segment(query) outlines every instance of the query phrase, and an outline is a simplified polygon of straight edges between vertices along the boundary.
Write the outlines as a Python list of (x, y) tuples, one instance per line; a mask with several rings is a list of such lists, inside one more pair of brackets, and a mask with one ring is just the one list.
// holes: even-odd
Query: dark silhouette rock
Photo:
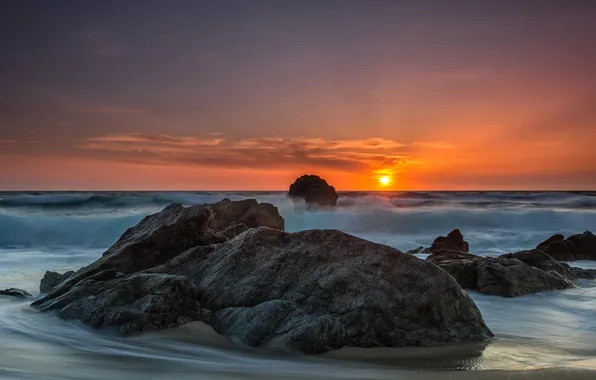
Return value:
[(581, 234), (572, 235), (565, 239), (563, 235), (559, 234), (554, 235), (545, 241), (539, 244), (535, 249), (538, 250), (549, 256), (553, 260), (567, 261), (582, 260), (596, 260), (596, 236), (589, 231), (587, 231)]
[(304, 200), (307, 205), (328, 206), (336, 206), (339, 197), (334, 187), (329, 185), (325, 180), (315, 175), (304, 175), (296, 179), (297, 180), (289, 187), (288, 197), (295, 200), (298, 199)]
[(75, 271), (69, 271), (62, 274), (57, 272), (47, 271), (46, 272), (40, 283), (40, 293), (46, 293), (71, 276)]
[(224, 200), (211, 205), (198, 205), (184, 208), (181, 204), (171, 204), (158, 213), (145, 217), (135, 226), (126, 230), (119, 240), (104, 253), (102, 258), (86, 267), (82, 268), (52, 289), (49, 293), (34, 304), (40, 304), (51, 298), (55, 298), (70, 290), (75, 284), (89, 277), (109, 270), (127, 274), (137, 272), (166, 262), (189, 248), (225, 242), (241, 229), (263, 226), (279, 229), (284, 229), (284, 221), (275, 206), (265, 203), (259, 203), (253, 199), (238, 201)]
[[(111, 269), (96, 263), (88, 267), (104, 269), (100, 271), (80, 270), (78, 282), (65, 281), (35, 304), (43, 310), (58, 310), (62, 317), (79, 319), (92, 326), (110, 326), (119, 328), (123, 333), (177, 325), (192, 320), (204, 320), (221, 334), (251, 346), (269, 345), (311, 353), (325, 352), (346, 345), (360, 347), (425, 345), (469, 341), (484, 341), (492, 336), (475, 304), (462, 290), (454, 279), (435, 265), (387, 246), (371, 242), (334, 230), (316, 230), (288, 233), (275, 229), (262, 227), (250, 229), (222, 243), (196, 247), (175, 255), (165, 262), (148, 269), (146, 264), (159, 262), (164, 253), (159, 250), (146, 250), (135, 253), (146, 256), (143, 262), (132, 261), (121, 267), (130, 271), (125, 273), (113, 267), (120, 264), (113, 261)], [(100, 261), (118, 254), (113, 253), (103, 257)], [(137, 265), (140, 271), (130, 273)]]
[(10, 289), (0, 290), (0, 296), (8, 296), (17, 298), (22, 299), (29, 297), (31, 297), (30, 293), (24, 290), (16, 288), (8, 288)]
[(431, 252), (444, 251), (465, 252), (469, 252), (469, 245), (467, 241), (465, 241), (463, 236), (459, 229), (453, 229), (446, 237), (442, 236), (437, 237), (433, 242), (429, 250)]

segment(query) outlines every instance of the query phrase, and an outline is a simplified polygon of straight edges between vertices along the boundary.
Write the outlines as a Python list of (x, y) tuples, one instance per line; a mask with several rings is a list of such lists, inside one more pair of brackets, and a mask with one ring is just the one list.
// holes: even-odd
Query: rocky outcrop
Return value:
[(569, 264), (552, 260), (551, 256), (539, 249), (534, 249), (501, 255), (500, 258), (509, 259), (515, 259), (542, 270), (545, 271), (553, 271), (571, 280), (582, 279), (596, 279), (596, 270), (592, 269), (584, 269), (570, 266)]
[(40, 289), (39, 287), (41, 293), (46, 293), (48, 292), (68, 278), (75, 272), (73, 271), (68, 271), (63, 274), (56, 272), (50, 271), (46, 271), (45, 275), (40, 282)]
[(336, 206), (339, 197), (334, 187), (329, 185), (325, 180), (315, 175), (303, 175), (295, 180), (295, 182), (289, 187), (288, 197), (294, 200), (303, 200), (307, 205), (326, 206)]
[[(139, 236), (129, 244), (137, 244), (138, 251), (123, 242), (95, 263), (79, 271), (34, 304), (42, 310), (56, 310), (63, 318), (76, 318), (94, 327), (115, 327), (124, 333), (178, 325), (191, 320), (203, 320), (221, 334), (250, 346), (269, 345), (311, 353), (325, 352), (346, 345), (360, 347), (426, 345), (465, 341), (484, 341), (492, 336), (475, 304), (463, 291), (454, 279), (435, 265), (387, 246), (371, 242), (334, 230), (317, 230), (289, 233), (266, 227), (252, 228), (220, 244), (203, 245), (175, 254), (163, 250), (163, 246), (179, 247), (179, 243), (165, 244), (149, 233), (140, 233), (150, 227), (136, 228), (149, 222), (145, 220), (122, 237)], [(187, 220), (172, 215), (152, 218), (151, 226), (170, 219)], [(164, 237), (162, 228), (153, 228), (154, 233)], [(104, 261), (121, 255), (127, 258), (119, 260)], [(150, 245), (137, 243), (150, 240)], [(185, 215), (188, 211), (178, 210)]]
[(101, 259), (79, 270), (54, 288), (37, 302), (42, 304), (45, 299), (57, 297), (70, 290), (74, 285), (87, 278), (106, 271), (114, 271), (124, 274), (130, 274), (162, 264), (184, 251), (194, 247), (221, 243), (230, 239), (237, 232), (260, 226), (283, 229), (285, 224), (276, 207), (266, 203), (259, 203), (253, 199), (238, 201), (224, 200), (211, 205), (200, 205), (185, 207), (180, 204), (171, 204), (158, 213), (145, 217), (135, 226), (126, 230), (119, 240), (104, 253)]
[(454, 229), (446, 236), (440, 236), (435, 239), (429, 249), (430, 252), (446, 251), (455, 252), (469, 252), (469, 245), (467, 241), (465, 241), (463, 236), (459, 229)]
[(31, 297), (30, 293), (24, 290), (16, 288), (8, 288), (10, 289), (0, 290), (0, 296), (8, 296), (17, 298), (22, 299), (26, 298)]
[(507, 297), (515, 297), (544, 291), (564, 289), (575, 286), (573, 282), (556, 271), (546, 271), (529, 265), (519, 260), (501, 257), (497, 258), (477, 256), (468, 253), (444, 252), (432, 253), (427, 259), (452, 275), (463, 288), (480, 292), (486, 294)]
[(596, 260), (596, 237), (591, 231), (587, 231), (581, 234), (572, 235), (565, 239), (563, 235), (559, 234), (554, 235), (537, 246), (536, 250), (540, 251), (547, 255), (552, 259), (562, 261), (585, 260)]
[[(468, 253), (469, 246), (459, 230), (454, 230), (446, 237), (437, 237), (430, 249), (432, 253), (426, 259), (439, 266), (452, 275), (463, 288), (478, 291), (486, 294), (513, 297), (544, 291), (562, 289), (576, 286), (575, 282), (579, 279), (596, 279), (596, 270), (584, 269), (571, 267), (567, 264), (555, 261), (547, 252), (564, 247), (585, 247), (589, 245), (589, 233), (582, 234), (582, 244), (576, 244), (579, 238), (573, 237), (563, 241), (563, 235), (555, 235), (539, 245), (536, 249), (507, 254), (497, 257), (488, 257), (478, 256)], [(560, 258), (569, 258), (570, 250), (556, 256)]]

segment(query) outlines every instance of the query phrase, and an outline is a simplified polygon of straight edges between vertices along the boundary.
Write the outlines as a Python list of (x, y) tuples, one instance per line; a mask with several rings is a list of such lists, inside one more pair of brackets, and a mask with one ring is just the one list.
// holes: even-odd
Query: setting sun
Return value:
[(386, 186), (390, 184), (391, 180), (391, 178), (390, 177), (385, 175), (386, 176), (380, 176), (378, 180), (381, 185)]

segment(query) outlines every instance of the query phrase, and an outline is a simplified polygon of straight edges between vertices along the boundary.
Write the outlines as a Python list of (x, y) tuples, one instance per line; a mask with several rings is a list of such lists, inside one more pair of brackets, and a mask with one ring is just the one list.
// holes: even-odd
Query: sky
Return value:
[[(158, 1), (0, 0), (0, 190), (284, 190), (301, 174), (319, 174), (339, 190), (471, 190), (596, 189), (596, 2), (571, 0), (481, 1), (318, 0)], [(390, 186), (381, 186), (379, 176), (390, 176)]]

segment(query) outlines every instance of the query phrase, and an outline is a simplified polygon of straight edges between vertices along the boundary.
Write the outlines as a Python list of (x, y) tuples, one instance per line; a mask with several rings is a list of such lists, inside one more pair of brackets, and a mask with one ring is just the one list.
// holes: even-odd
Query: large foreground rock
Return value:
[(292, 199), (302, 199), (307, 205), (330, 206), (336, 206), (339, 197), (334, 187), (329, 185), (325, 180), (315, 175), (304, 175), (296, 179), (296, 180), (290, 187), (287, 195)]
[(49, 293), (37, 302), (42, 303), (49, 298), (54, 298), (68, 291), (80, 281), (103, 271), (110, 270), (125, 274), (133, 273), (162, 264), (186, 250), (198, 246), (222, 243), (250, 228), (262, 226), (284, 230), (284, 221), (276, 207), (267, 203), (259, 203), (253, 199), (238, 201), (232, 201), (227, 198), (214, 204), (185, 207), (180, 204), (171, 204), (158, 213), (143, 218), (137, 225), (126, 230), (119, 240), (104, 253), (101, 259), (79, 270), (61, 281), (51, 278), (39, 285)]
[(452, 277), (435, 265), (387, 246), (371, 242), (334, 230), (317, 230), (289, 233), (276, 229), (262, 227), (248, 230), (223, 243), (192, 248), (153, 268), (146, 268), (145, 263), (161, 261), (150, 257), (162, 257), (163, 252), (150, 250), (136, 253), (146, 256), (139, 266), (140, 272), (128, 274), (114, 268), (79, 277), (77, 282), (67, 280), (35, 304), (43, 310), (57, 310), (62, 317), (79, 319), (92, 326), (114, 326), (125, 332), (175, 325), (191, 320), (203, 320), (212, 325), (217, 332), (249, 346), (270, 345), (313, 353), (320, 353), (347, 345), (360, 347), (426, 345), (467, 341), (484, 341), (492, 336), (476, 306)]
[(546, 271), (529, 265), (517, 259), (498, 257), (500, 258), (478, 256), (467, 253), (446, 252), (432, 253), (427, 259), (434, 264), (438, 265), (452, 275), (463, 288), (478, 291), (485, 294), (507, 297), (516, 297), (543, 291), (564, 289), (576, 286), (566, 277), (555, 271)]

